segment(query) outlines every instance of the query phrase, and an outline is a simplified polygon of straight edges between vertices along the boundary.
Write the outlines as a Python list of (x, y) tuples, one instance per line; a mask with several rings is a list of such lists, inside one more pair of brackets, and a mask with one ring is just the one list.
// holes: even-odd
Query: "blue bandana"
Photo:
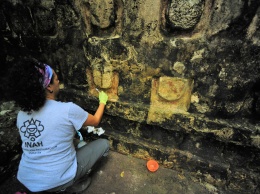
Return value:
[(49, 65), (45, 64), (43, 64), (45, 69), (44, 70), (40, 68), (36, 67), (38, 70), (42, 75), (42, 79), (40, 79), (41, 84), (42, 82), (43, 88), (47, 88), (50, 83), (53, 73), (52, 69)]

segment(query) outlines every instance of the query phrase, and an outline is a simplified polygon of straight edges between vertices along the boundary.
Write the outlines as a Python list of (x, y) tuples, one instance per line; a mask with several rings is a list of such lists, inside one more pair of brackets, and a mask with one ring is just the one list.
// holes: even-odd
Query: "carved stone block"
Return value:
[(175, 113), (184, 113), (188, 111), (190, 105), (191, 93), (193, 86), (193, 80), (171, 77), (165, 77), (167, 76), (152, 80), (151, 97), (151, 103), (148, 115), (148, 123), (153, 122), (160, 122), (166, 119), (171, 117)]
[(198, 23), (203, 12), (204, 4), (204, 0), (172, 0), (168, 5), (168, 13), (167, 11), (166, 16), (168, 19), (169, 25), (173, 28), (186, 29), (184, 30), (194, 28), (197, 23)]
[(86, 72), (89, 86), (89, 93), (94, 96), (97, 96), (98, 98), (98, 93), (96, 89), (102, 90), (106, 92), (108, 95), (108, 100), (114, 102), (118, 100), (118, 92), (119, 76), (117, 72), (110, 71), (106, 72), (102, 72), (96, 69), (92, 70), (88, 69), (87, 70)]

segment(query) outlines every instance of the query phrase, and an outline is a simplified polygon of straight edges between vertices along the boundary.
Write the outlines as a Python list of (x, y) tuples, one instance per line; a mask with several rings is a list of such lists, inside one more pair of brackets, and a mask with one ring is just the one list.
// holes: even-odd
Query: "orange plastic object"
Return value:
[(147, 163), (147, 167), (149, 171), (154, 172), (158, 170), (159, 166), (158, 162), (154, 160), (149, 160)]

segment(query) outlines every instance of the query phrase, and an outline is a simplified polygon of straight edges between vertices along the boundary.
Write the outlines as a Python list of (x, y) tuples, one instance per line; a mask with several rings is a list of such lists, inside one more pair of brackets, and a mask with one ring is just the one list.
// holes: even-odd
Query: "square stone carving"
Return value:
[(118, 73), (114, 71), (102, 72), (98, 70), (94, 69), (94, 70), (87, 69), (87, 78), (89, 86), (89, 93), (94, 96), (97, 96), (98, 98), (98, 93), (96, 89), (102, 90), (108, 94), (108, 100), (114, 102), (118, 100), (118, 91), (119, 77)]
[(165, 120), (170, 118), (173, 114), (178, 113), (184, 113), (188, 111), (190, 104), (191, 97), (191, 93), (193, 86), (193, 80), (189, 79), (185, 79), (172, 77), (165, 77), (167, 76), (152, 80), (151, 97), (151, 102), (147, 121), (148, 123), (155, 122), (161, 122)]

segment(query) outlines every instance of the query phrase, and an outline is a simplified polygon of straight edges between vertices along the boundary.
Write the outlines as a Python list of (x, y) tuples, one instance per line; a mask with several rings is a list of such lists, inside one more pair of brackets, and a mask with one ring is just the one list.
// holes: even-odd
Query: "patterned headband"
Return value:
[(43, 64), (44, 68), (45, 69), (42, 69), (36, 66), (37, 70), (41, 73), (42, 77), (42, 79), (40, 79), (40, 83), (42, 83), (44, 89), (47, 88), (50, 83), (53, 73), (52, 69), (49, 65), (45, 64)]

